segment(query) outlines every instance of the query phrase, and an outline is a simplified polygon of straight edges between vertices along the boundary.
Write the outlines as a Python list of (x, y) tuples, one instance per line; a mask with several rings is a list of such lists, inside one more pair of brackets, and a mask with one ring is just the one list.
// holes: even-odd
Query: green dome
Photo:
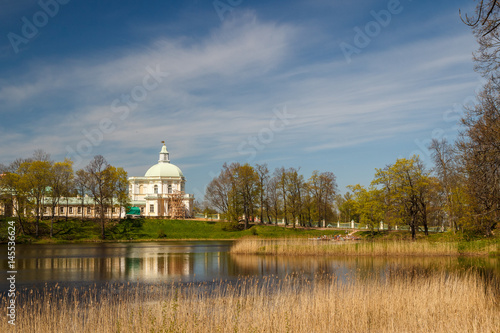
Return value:
[(145, 175), (145, 177), (184, 177), (182, 171), (176, 166), (170, 163), (159, 163), (149, 168)]

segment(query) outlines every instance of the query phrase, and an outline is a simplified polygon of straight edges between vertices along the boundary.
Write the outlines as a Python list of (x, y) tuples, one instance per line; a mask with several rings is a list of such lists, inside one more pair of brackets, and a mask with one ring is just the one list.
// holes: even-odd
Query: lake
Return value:
[[(56, 285), (73, 287), (84, 287), (88, 285), (97, 285), (131, 283), (210, 282), (216, 280), (236, 280), (242, 277), (254, 277), (273, 276), (279, 278), (289, 275), (300, 275), (313, 279), (316, 275), (328, 274), (343, 280), (356, 276), (386, 276), (394, 271), (415, 272), (437, 271), (456, 272), (472, 270), (488, 278), (500, 280), (500, 262), (498, 258), (428, 257), (422, 258), (402, 257), (290, 257), (239, 255), (228, 254), (232, 241), (170, 241), (164, 242), (112, 243), (78, 244), (16, 245), (16, 261), (17, 269), (16, 282), (18, 290), (26, 288), (41, 288), (46, 285)], [(0, 253), (4, 253), (0, 264), (5, 274), (7, 270), (7, 245), (0, 245)], [(8, 284), (5, 276), (0, 282), (1, 291), (6, 291)]]

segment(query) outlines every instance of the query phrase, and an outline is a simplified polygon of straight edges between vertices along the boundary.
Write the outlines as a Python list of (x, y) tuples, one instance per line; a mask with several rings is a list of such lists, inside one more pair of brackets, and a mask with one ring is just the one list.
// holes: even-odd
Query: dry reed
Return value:
[[(498, 332), (500, 328), (500, 308), (492, 286), (485, 283), (479, 276), (470, 273), (452, 276), (442, 273), (418, 276), (411, 276), (394, 273), (388, 279), (375, 278), (344, 281), (331, 275), (310, 281), (295, 277), (280, 279), (270, 277), (257, 280), (241, 280), (237, 283), (216, 283), (212, 285), (159, 285), (147, 287), (128, 287), (103, 295), (96, 289), (87, 292), (46, 290), (39, 294), (35, 293), (27, 296), (24, 303), (19, 303), (16, 324), (17, 332), (187, 332)], [(0, 322), (0, 332), (13, 331), (5, 319)], [(6, 309), (6, 297), (0, 299), (1, 307)], [(53, 297), (58, 292), (60, 297)]]
[(487, 255), (490, 253), (497, 253), (500, 249), (499, 243), (481, 241), (477, 242), (440, 242), (418, 241), (413, 242), (407, 241), (380, 241), (376, 242), (358, 241), (324, 241), (299, 239), (266, 240), (260, 239), (243, 239), (236, 242), (232, 247), (230, 252), (236, 254), (254, 254), (277, 255), (325, 255), (362, 256), (366, 255), (375, 256), (446, 256), (469, 255)]

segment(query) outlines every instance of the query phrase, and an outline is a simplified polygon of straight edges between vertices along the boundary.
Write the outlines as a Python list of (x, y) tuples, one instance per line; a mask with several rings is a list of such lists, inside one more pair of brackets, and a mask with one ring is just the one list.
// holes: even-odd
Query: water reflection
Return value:
[[(42, 245), (18, 245), (16, 256), (18, 286), (38, 286), (48, 283), (59, 283), (66, 284), (132, 282), (150, 283), (179, 281), (184, 282), (197, 282), (217, 280), (234, 280), (242, 276), (248, 277), (271, 276), (282, 277), (288, 275), (300, 274), (311, 278), (319, 274), (329, 274), (343, 280), (364, 276), (369, 277), (374, 275), (385, 278), (399, 271), (407, 273), (433, 271), (464, 271), (473, 269), (488, 277), (498, 281), (500, 274), (500, 262), (499, 258), (413, 257), (293, 257), (271, 256), (231, 255), (227, 252), (232, 242), (198, 241), (186, 242), (138, 243), (96, 244)], [(2, 259), (0, 264), (5, 272), (7, 269), (7, 259)], [(0, 286), (4, 291), (7, 286), (6, 279), (1, 279)], [(6, 254), (6, 246), (0, 246), (0, 251)]]

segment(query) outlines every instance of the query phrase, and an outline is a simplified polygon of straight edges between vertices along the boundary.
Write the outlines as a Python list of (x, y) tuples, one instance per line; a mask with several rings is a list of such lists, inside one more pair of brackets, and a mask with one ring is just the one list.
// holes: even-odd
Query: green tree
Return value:
[(342, 216), (344, 222), (349, 222), (353, 220), (356, 216), (355, 201), (353, 196), (351, 192), (346, 192), (343, 196), (339, 194), (335, 198), (336, 204), (337, 204), (342, 220)]
[(391, 202), (395, 209), (396, 213), (403, 223), (408, 225), (411, 231), (412, 239), (416, 240), (416, 232), (419, 226), (423, 224), (426, 235), (428, 234), (427, 213), (427, 208), (429, 200), (429, 173), (426, 169), (418, 156), (414, 156), (410, 159), (400, 158), (392, 165), (390, 165), (383, 169), (376, 169), (375, 179), (372, 181), (372, 185), (383, 185), (382, 188), (390, 198)]
[(127, 173), (123, 168), (119, 167), (115, 167), (111, 165), (107, 165), (104, 171), (104, 175), (106, 186), (108, 190), (108, 196), (107, 203), (110, 209), (110, 218), (112, 218), (113, 211), (115, 204), (115, 199), (119, 206), (119, 218), (121, 218), (122, 207), (126, 207), (130, 206), (130, 202), (128, 194), (128, 177)]
[(30, 160), (22, 163), (19, 167), (19, 174), (22, 176), (17, 180), (22, 184), (21, 186), (29, 190), (29, 200), (32, 200), (35, 213), (35, 233), (36, 237), (39, 237), (39, 224), (40, 220), (43, 216), (43, 209), (44, 200), (47, 194), (49, 183), (49, 179), (51, 178), (52, 162), (45, 160)]
[(254, 218), (255, 203), (256, 203), (259, 192), (259, 178), (253, 167), (247, 163), (243, 165), (236, 164), (233, 170), (233, 176), (235, 179), (235, 195), (239, 198), (235, 200), (240, 203), (244, 216), (245, 229), (248, 229), (249, 220)]
[(354, 207), (359, 215), (359, 221), (363, 226), (367, 226), (371, 231), (373, 233), (375, 229), (379, 228), (380, 222), (384, 220), (385, 215), (385, 211), (383, 193), (383, 189), (378, 189), (373, 186), (367, 189), (358, 184), (354, 185), (348, 186), (352, 191), (354, 195)]
[(119, 217), (121, 220), (121, 214), (122, 208), (126, 208), (131, 205), (130, 198), (128, 192), (129, 188), (128, 175), (126, 171), (121, 167), (116, 168), (115, 187), (116, 192), (115, 193), (118, 202), (120, 211), (119, 213)]
[(12, 208), (20, 224), (22, 233), (26, 235), (28, 234), (28, 229), (25, 225), (26, 214), (30, 211), (30, 200), (29, 200), (31, 189), (28, 187), (26, 182), (21, 181), (22, 175), (20, 172), (20, 165), (27, 161), (23, 159), (18, 159), (2, 169), (3, 176), (0, 179), (0, 190), (2, 193), (2, 199), (7, 206)]

